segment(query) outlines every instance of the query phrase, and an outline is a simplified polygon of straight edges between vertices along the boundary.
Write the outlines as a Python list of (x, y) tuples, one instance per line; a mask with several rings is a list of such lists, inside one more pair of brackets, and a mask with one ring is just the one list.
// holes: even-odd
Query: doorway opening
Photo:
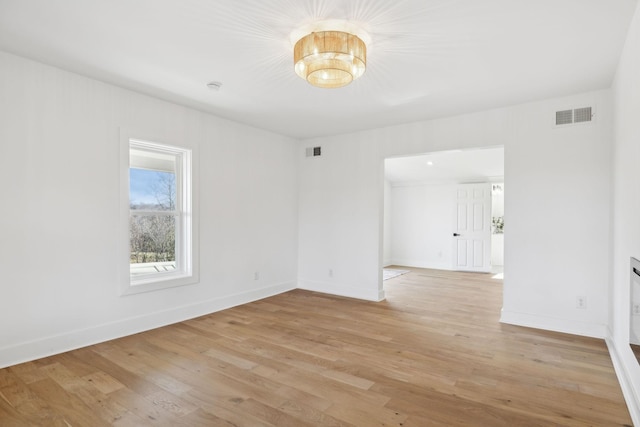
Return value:
[[(505, 218), (504, 211), (504, 147), (492, 147), (491, 148), (434, 152), (418, 155), (385, 159), (384, 176), (383, 267), (401, 270), (405, 267), (424, 268), (440, 270), (479, 272), (490, 273), (497, 279), (503, 279)], [(462, 208), (458, 201), (463, 193), (471, 197)], [(470, 231), (477, 231), (478, 227), (484, 228), (484, 234), (471, 236)], [(484, 206), (476, 197), (479, 191), (483, 192)], [(464, 184), (475, 184), (465, 188)]]

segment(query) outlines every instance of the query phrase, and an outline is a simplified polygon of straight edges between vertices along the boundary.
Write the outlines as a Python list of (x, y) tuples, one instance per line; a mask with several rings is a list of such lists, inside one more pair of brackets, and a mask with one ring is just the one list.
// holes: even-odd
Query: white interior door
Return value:
[(461, 271), (490, 272), (491, 266), (490, 262), (491, 256), (491, 184), (486, 182), (481, 184), (462, 184), (457, 187), (456, 192), (455, 220), (456, 228), (453, 234), (453, 269)]

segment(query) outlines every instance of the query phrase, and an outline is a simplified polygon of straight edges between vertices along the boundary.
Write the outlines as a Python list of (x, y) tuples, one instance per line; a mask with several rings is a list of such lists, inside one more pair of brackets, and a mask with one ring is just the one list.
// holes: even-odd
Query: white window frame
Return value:
[[(122, 233), (122, 240), (120, 262), (120, 294), (125, 295), (141, 293), (197, 283), (199, 281), (197, 263), (197, 220), (194, 209), (194, 201), (193, 180), (194, 172), (191, 149), (175, 145), (159, 142), (154, 138), (141, 138), (132, 133), (121, 130), (121, 140), (120, 149), (121, 167), (120, 180), (121, 206), (120, 213)], [(130, 273), (130, 218), (133, 212), (137, 215), (156, 215), (156, 211), (130, 210), (129, 180), (130, 168), (130, 154), (132, 150), (173, 155), (176, 159), (176, 208), (174, 212), (161, 212), (175, 217), (176, 259), (176, 270), (149, 274), (132, 277)]]

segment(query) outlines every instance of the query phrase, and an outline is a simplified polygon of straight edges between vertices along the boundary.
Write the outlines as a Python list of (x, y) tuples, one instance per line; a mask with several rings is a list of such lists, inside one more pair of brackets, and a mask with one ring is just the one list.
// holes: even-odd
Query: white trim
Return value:
[[(195, 284), (199, 282), (198, 221), (198, 196), (196, 192), (197, 170), (193, 158), (196, 154), (193, 148), (171, 144), (150, 136), (148, 132), (135, 132), (120, 127), (120, 206), (119, 210), (120, 220), (118, 234), (119, 238), (118, 271), (118, 295), (122, 296), (165, 289), (172, 287)], [(176, 243), (180, 246), (180, 250), (176, 250), (176, 271), (150, 276), (141, 276), (133, 280), (130, 275), (129, 230), (130, 211), (129, 206), (129, 184), (130, 152), (132, 148), (138, 150), (170, 154), (176, 157), (176, 188), (180, 187), (181, 191), (176, 191), (176, 205), (178, 213), (176, 223), (180, 222), (180, 226), (176, 225)], [(188, 174), (187, 179), (183, 179), (183, 173)], [(179, 231), (184, 231), (181, 239)]]
[(501, 314), (500, 322), (508, 324), (564, 333), (603, 339), (607, 334), (607, 327), (603, 324), (574, 321), (570, 320), (524, 313), (513, 312), (502, 309)]
[(6, 367), (33, 360), (126, 336), (209, 314), (286, 292), (295, 289), (295, 282), (287, 282), (258, 289), (198, 302), (140, 316), (136, 316), (88, 328), (75, 330), (70, 332), (0, 348), (0, 369)]
[(504, 183), (504, 176), (490, 176), (488, 177), (485, 176), (481, 177), (463, 177), (455, 179), (433, 179), (427, 180), (405, 181), (389, 181), (391, 188), (417, 187), (435, 187), (447, 185), (472, 184), (473, 183), (492, 183), (490, 184)]
[(306, 290), (333, 295), (353, 298), (370, 301), (379, 302), (385, 299), (384, 289), (367, 289), (359, 288), (343, 285), (337, 285), (332, 283), (322, 282), (317, 282), (305, 280), (300, 280), (298, 284), (298, 289)]
[[(632, 375), (628, 370), (624, 361), (624, 358), (621, 354), (612, 338), (610, 332), (605, 339), (613, 365), (615, 371), (628, 409), (634, 425), (640, 426), (640, 391), (635, 390), (633, 384)], [(629, 347), (627, 345), (626, 350), (630, 353), (632, 353)], [(633, 357), (632, 363), (636, 362), (635, 357)]]
[(439, 263), (433, 263), (418, 259), (399, 259), (393, 258), (391, 265), (419, 268), (433, 269), (449, 271), (454, 271), (450, 263), (443, 261)]

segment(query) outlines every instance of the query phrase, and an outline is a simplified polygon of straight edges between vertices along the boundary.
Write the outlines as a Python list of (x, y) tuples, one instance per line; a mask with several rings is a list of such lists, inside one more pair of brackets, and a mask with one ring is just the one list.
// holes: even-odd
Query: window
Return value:
[(122, 278), (125, 283), (122, 289), (123, 293), (137, 293), (197, 282), (194, 272), (193, 253), (192, 177), (191, 150), (163, 144), (125, 137), (126, 143), (126, 189), (127, 198), (126, 202), (127, 258), (128, 274)]

